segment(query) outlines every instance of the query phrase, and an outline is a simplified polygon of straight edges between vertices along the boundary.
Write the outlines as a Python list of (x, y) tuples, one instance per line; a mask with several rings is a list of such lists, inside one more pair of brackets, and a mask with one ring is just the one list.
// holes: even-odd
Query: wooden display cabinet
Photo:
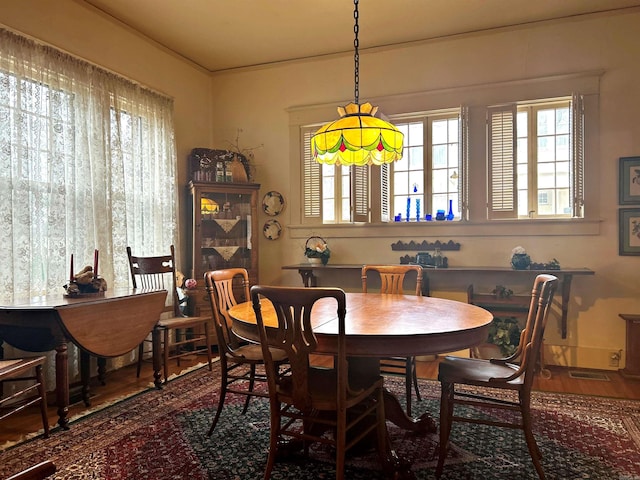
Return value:
[[(247, 183), (202, 183), (190, 181), (188, 187), (192, 217), (191, 257), (192, 261), (191, 277), (197, 280), (197, 287), (195, 291), (189, 291), (191, 315), (205, 315), (210, 313), (210, 307), (206, 294), (204, 283), (204, 272), (211, 270), (242, 267), (248, 271), (250, 286), (258, 283), (258, 222), (257, 208), (259, 184)], [(239, 285), (234, 291), (238, 302), (247, 301)]]

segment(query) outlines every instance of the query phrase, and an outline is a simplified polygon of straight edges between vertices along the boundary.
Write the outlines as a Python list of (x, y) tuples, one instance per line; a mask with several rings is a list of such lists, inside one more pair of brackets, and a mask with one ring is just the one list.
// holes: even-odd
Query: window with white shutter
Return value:
[(584, 179), (583, 137), (584, 123), (580, 97), (575, 95), (572, 99), (544, 99), (503, 106), (487, 108), (488, 190), (489, 219), (564, 218), (575, 217), (582, 218)]

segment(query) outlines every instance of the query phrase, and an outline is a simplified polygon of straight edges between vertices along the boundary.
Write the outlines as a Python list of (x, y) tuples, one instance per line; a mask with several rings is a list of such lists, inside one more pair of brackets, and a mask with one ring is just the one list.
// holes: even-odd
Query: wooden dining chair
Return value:
[[(536, 277), (533, 285), (528, 315), (518, 348), (514, 354), (506, 358), (488, 360), (447, 356), (442, 359), (439, 365), (438, 379), (441, 383), (440, 426), (440, 435), (439, 456), (436, 471), (436, 478), (440, 477), (443, 471), (453, 421), (477, 423), (523, 430), (528, 448), (536, 470), (541, 479), (545, 478), (544, 472), (541, 462), (542, 456), (532, 432), (530, 401), (532, 385), (542, 342), (544, 330), (558, 281), (554, 275), (541, 274)], [(519, 412), (518, 421), (510, 421), (485, 415), (474, 417), (453, 415), (455, 404), (482, 408), (499, 409)], [(482, 394), (470, 393), (456, 390), (456, 384), (491, 388), (517, 392), (518, 400), (510, 401), (490, 395), (491, 389)]]
[[(169, 376), (169, 361), (175, 358), (180, 366), (180, 358), (189, 355), (193, 355), (204, 343), (208, 360), (209, 369), (212, 370), (212, 358), (210, 334), (210, 327), (212, 320), (210, 316), (198, 316), (190, 317), (183, 314), (180, 309), (176, 283), (176, 273), (175, 250), (173, 245), (170, 245), (170, 254), (158, 256), (134, 256), (129, 246), (127, 251), (133, 287), (147, 289), (164, 289), (168, 291), (168, 301), (163, 313), (154, 328), (158, 330), (162, 338), (161, 342), (163, 363), (164, 384)], [(141, 343), (138, 350), (137, 376), (139, 377), (144, 353), (144, 343)]]
[[(346, 297), (343, 290), (336, 288), (308, 288), (253, 286), (250, 291), (262, 347), (268, 383), (270, 407), (270, 439), (268, 459), (264, 475), (265, 480), (269, 480), (283, 437), (301, 440), (307, 454), (309, 442), (320, 442), (333, 445), (336, 451), (336, 479), (344, 479), (345, 452), (364, 438), (376, 431), (377, 446), (383, 465), (386, 445), (386, 429), (383, 396), (383, 381), (381, 376), (349, 384), (345, 332)], [(333, 368), (322, 368), (310, 366), (310, 357), (316, 349), (317, 343), (312, 326), (312, 308), (316, 302), (326, 300), (336, 303), (338, 324), (337, 351)], [(279, 375), (273, 355), (274, 349), (283, 350), (289, 359), (290, 371), (286, 376)], [(266, 318), (261, 307), (261, 297), (268, 299), (275, 309), (275, 318)], [(321, 435), (328, 430), (333, 430), (333, 436)]]
[(29, 358), (0, 360), (0, 392), (3, 391), (4, 383), (10, 381), (28, 381), (29, 384), (18, 389), (6, 397), (0, 399), (0, 421), (33, 405), (39, 405), (40, 409), (45, 437), (49, 437), (49, 426), (47, 412), (46, 389), (44, 383), (44, 378), (42, 370), (46, 360), (44, 356)]
[(56, 466), (52, 461), (48, 460), (37, 464), (13, 475), (5, 480), (43, 480), (47, 478), (56, 473)]
[[(415, 295), (422, 296), (422, 289), (423, 271), (421, 265), (364, 265), (361, 272), (362, 286), (363, 293), (367, 293), (368, 289), (367, 283), (369, 272), (377, 272), (381, 283), (380, 294), (403, 294), (405, 276), (410, 272), (416, 271)], [(412, 383), (415, 390), (417, 401), (421, 400), (418, 383), (415, 356), (407, 357), (385, 357), (380, 359), (380, 366), (382, 374), (391, 374), (395, 375), (399, 374), (401, 369), (405, 379), (406, 401), (406, 411), (407, 415), (411, 416), (412, 406)], [(381, 321), (390, 321), (390, 319), (381, 319)], [(399, 316), (403, 312), (398, 312)]]
[[(246, 398), (242, 414), (246, 413), (250, 400), (252, 396), (268, 397), (268, 392), (254, 391), (255, 380), (266, 382), (266, 376), (256, 372), (256, 367), (264, 364), (262, 349), (259, 344), (242, 344), (234, 333), (231, 327), (232, 321), (228, 313), (229, 309), (238, 303), (234, 294), (234, 288), (239, 288), (243, 291), (246, 302), (250, 299), (248, 271), (243, 268), (233, 268), (206, 272), (204, 276), (206, 289), (210, 303), (217, 340), (221, 373), (221, 381), (218, 404), (215, 416), (208, 432), (209, 437), (213, 432), (221, 414), (227, 393), (245, 395)], [(278, 368), (286, 362), (286, 356), (282, 350), (272, 351), (273, 362)], [(239, 387), (246, 382), (248, 383), (247, 387)]]

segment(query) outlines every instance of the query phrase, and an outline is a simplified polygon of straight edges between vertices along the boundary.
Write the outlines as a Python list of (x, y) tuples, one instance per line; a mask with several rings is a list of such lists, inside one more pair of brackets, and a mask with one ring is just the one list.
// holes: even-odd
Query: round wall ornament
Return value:
[(280, 214), (284, 209), (285, 205), (285, 201), (283, 196), (279, 192), (275, 191), (268, 191), (264, 196), (262, 202), (262, 208), (264, 213), (271, 216), (276, 216)]
[(281, 234), (282, 230), (280, 223), (276, 220), (272, 219), (264, 223), (263, 230), (263, 234), (267, 239), (271, 240), (275, 240), (279, 238)]

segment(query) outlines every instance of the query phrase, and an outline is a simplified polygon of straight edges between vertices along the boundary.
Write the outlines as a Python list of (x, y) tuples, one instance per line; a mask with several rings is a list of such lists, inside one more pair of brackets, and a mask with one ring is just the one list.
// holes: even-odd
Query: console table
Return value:
[(622, 313), (618, 316), (626, 321), (626, 357), (625, 368), (620, 370), (620, 372), (625, 378), (640, 379), (640, 314), (628, 314)]
[[(429, 277), (438, 275), (465, 274), (494, 274), (503, 275), (509, 279), (513, 279), (519, 283), (524, 283), (523, 280), (541, 273), (556, 275), (561, 283), (561, 333), (564, 340), (567, 335), (567, 321), (571, 284), (574, 275), (595, 275), (594, 271), (587, 268), (564, 268), (560, 270), (517, 270), (507, 267), (491, 267), (481, 266), (479, 267), (460, 267), (438, 268), (423, 267), (423, 295), (430, 295)], [(363, 264), (330, 264), (325, 265), (309, 264), (299, 264), (283, 266), (282, 270), (297, 270), (302, 279), (304, 286), (308, 287), (317, 286), (317, 280), (316, 273), (329, 270), (352, 271), (360, 274)]]

